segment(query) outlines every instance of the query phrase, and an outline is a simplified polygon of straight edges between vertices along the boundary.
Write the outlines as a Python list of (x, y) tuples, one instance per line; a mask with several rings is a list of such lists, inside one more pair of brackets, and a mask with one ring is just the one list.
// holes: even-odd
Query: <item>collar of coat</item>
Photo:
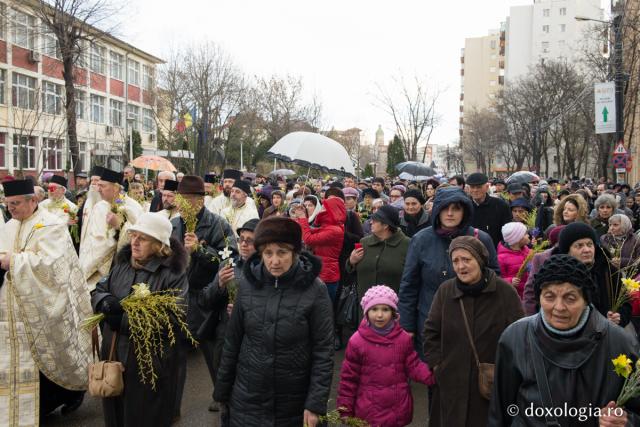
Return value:
[[(485, 268), (486, 272), (486, 278), (488, 283), (485, 289), (481, 292), (482, 294), (487, 293), (496, 292), (496, 281), (497, 277), (495, 272), (489, 268)], [(453, 286), (452, 295), (454, 299), (458, 299), (464, 297), (464, 293), (460, 290), (459, 290), (457, 286)], [(455, 278), (452, 280), (456, 280)]]
[(396, 247), (404, 240), (405, 236), (399, 228), (392, 236), (385, 240), (382, 240), (373, 234), (371, 234), (371, 238), (369, 242), (369, 246), (376, 246), (381, 244), (385, 244), (389, 246)]
[[(169, 257), (163, 258), (155, 257), (148, 262), (141, 268), (152, 273), (156, 272), (161, 266), (167, 267), (171, 269), (171, 271), (177, 274), (181, 274), (186, 270), (188, 263), (188, 255), (182, 244), (174, 238), (171, 238), (170, 241), (172, 253)], [(118, 264), (127, 263), (131, 262), (132, 251), (130, 243), (121, 249), (118, 254), (116, 259)]]

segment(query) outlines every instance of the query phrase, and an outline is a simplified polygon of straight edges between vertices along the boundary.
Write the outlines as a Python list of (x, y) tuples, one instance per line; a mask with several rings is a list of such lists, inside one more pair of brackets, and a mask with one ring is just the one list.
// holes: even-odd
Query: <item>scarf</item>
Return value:
[(576, 326), (570, 329), (566, 330), (560, 330), (555, 328), (548, 324), (543, 312), (540, 313), (540, 314), (544, 327), (550, 332), (561, 337), (566, 338), (571, 337), (576, 335), (583, 329), (587, 322), (591, 309), (592, 308), (588, 305), (583, 311), (579, 320)]
[(394, 329), (395, 325), (395, 320), (391, 319), (384, 327), (380, 328), (377, 327), (368, 321), (367, 322), (370, 328), (377, 334), (382, 336), (386, 336), (387, 335)]
[(481, 294), (483, 290), (487, 288), (488, 284), (488, 280), (486, 272), (484, 270), (482, 276), (479, 281), (471, 285), (466, 284), (462, 282), (456, 277), (456, 287), (466, 296), (470, 296), (475, 297)]

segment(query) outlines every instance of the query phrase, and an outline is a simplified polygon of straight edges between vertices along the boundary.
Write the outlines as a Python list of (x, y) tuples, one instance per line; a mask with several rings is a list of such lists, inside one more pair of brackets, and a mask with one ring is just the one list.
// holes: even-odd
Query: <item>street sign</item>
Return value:
[(606, 82), (604, 83), (595, 83), (594, 87), (595, 107), (595, 120), (596, 134), (615, 133), (616, 131), (616, 117), (615, 94), (615, 82)]
[(627, 161), (628, 157), (625, 155), (615, 155), (612, 157), (613, 165), (616, 168), (626, 168), (627, 166)]
[(624, 173), (626, 172), (626, 168), (616, 168), (616, 173)]
[(614, 150), (614, 155), (626, 155), (627, 153), (627, 151), (624, 146), (620, 141), (616, 146)]

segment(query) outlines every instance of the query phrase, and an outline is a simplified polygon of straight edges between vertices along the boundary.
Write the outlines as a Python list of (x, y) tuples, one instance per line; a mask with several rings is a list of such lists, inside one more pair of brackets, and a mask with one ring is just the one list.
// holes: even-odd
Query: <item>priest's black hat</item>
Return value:
[(50, 180), (50, 183), (58, 184), (59, 185), (66, 188), (67, 186), (67, 179), (62, 176), (57, 175), (53, 175)]
[(223, 179), (229, 179), (240, 180), (242, 176), (242, 174), (240, 171), (232, 169), (225, 169), (223, 172)]
[(245, 180), (241, 179), (236, 179), (233, 185), (233, 187), (237, 188), (241, 190), (250, 196), (252, 195), (251, 186), (249, 182)]
[(94, 166), (91, 171), (91, 176), (101, 176), (105, 168), (101, 166)]
[(204, 182), (207, 183), (215, 183), (216, 181), (216, 175), (214, 174), (205, 174), (204, 178)]
[(106, 168), (104, 168), (100, 178), (103, 181), (120, 184), (123, 181), (124, 177), (123, 173), (114, 171)]
[(31, 180), (16, 180), (12, 181), (7, 181), (2, 184), (4, 189), (4, 193), (5, 197), (17, 196), (24, 195), (30, 195), (35, 194), (34, 185)]
[(164, 184), (164, 190), (176, 192), (178, 188), (178, 181), (172, 180), (166, 180)]

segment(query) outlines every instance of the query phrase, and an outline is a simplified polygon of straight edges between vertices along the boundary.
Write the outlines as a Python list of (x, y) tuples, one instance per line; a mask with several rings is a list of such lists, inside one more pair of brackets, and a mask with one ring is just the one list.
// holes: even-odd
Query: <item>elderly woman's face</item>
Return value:
[(130, 237), (132, 252), (132, 258), (139, 262), (144, 261), (148, 259), (154, 255), (153, 245), (156, 240), (152, 237), (140, 232), (130, 232)]
[(613, 210), (612, 206), (607, 204), (603, 204), (598, 207), (598, 214), (599, 218), (603, 219), (607, 219), (612, 216)]
[(548, 324), (554, 328), (561, 330), (569, 330), (577, 325), (581, 315), (587, 304), (579, 288), (569, 282), (558, 284), (550, 284), (543, 287), (540, 297), (540, 303), (543, 315)]
[(595, 260), (595, 245), (593, 241), (589, 238), (585, 238), (574, 241), (569, 248), (569, 255), (577, 259), (585, 264), (593, 264)]
[(459, 280), (463, 283), (471, 285), (479, 282), (482, 276), (482, 270), (479, 263), (471, 253), (465, 249), (456, 249), (451, 253), (451, 258), (454, 270)]
[(409, 197), (404, 199), (404, 209), (406, 213), (412, 215), (416, 215), (422, 208), (420, 201), (413, 197)]
[(619, 220), (610, 220), (609, 223), (609, 227), (608, 232), (614, 236), (621, 236), (624, 234), (621, 223)]
[(275, 277), (279, 277), (288, 271), (293, 264), (294, 254), (293, 250), (287, 245), (274, 243), (270, 243), (265, 245), (262, 251), (261, 256), (265, 266), (268, 272)]

